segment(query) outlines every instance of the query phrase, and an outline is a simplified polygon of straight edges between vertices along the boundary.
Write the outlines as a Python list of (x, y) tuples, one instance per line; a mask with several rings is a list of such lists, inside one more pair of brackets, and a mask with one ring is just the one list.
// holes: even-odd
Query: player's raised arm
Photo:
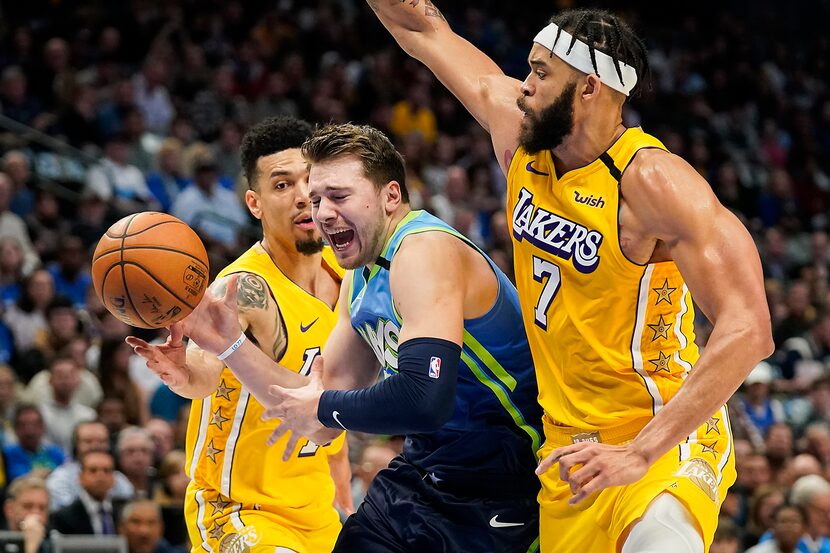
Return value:
[(490, 133), (499, 163), (506, 175), (510, 157), (517, 148), (522, 114), (515, 101), (521, 96), (520, 81), (506, 76), (494, 61), (452, 30), (437, 7), (428, 0), (421, 2), (389, 2), (385, 0), (366, 0), (376, 15), (406, 53), (424, 63), (447, 88), (460, 100), (475, 119)]

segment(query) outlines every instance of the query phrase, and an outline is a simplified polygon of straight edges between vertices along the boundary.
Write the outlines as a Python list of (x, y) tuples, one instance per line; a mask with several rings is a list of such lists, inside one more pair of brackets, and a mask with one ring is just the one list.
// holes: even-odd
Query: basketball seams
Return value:
[(179, 224), (187, 226), (185, 223), (179, 220), (166, 220), (155, 223), (141, 230), (135, 232), (131, 234), (127, 234), (127, 230), (134, 217), (141, 214), (139, 213), (133, 216), (128, 222), (125, 226), (124, 234), (120, 235), (110, 235), (108, 230), (105, 234), (105, 236), (115, 239), (122, 239), (133, 237), (152, 229), (165, 224)]
[[(142, 323), (151, 327), (153, 326), (143, 318), (136, 307), (132, 299), (126, 280), (126, 273), (124, 269), (125, 264), (124, 257), (124, 243), (128, 235), (127, 233), (130, 225), (134, 219), (139, 215), (135, 214), (126, 224), (124, 229), (124, 233), (121, 238), (120, 265), (124, 292), (134, 312)], [(147, 271), (142, 267), (143, 270)]]
[(134, 250), (147, 249), (171, 252), (183, 255), (196, 261), (203, 265), (203, 260), (197, 256), (181, 250), (152, 245), (148, 246), (141, 245), (137, 246), (124, 246), (106, 251), (93, 258), (92, 263), (94, 263), (104, 256), (109, 255), (113, 253), (122, 252), (126, 250)]
[[(140, 269), (149, 277), (173, 297), (184, 304), (191, 309), (195, 309), (195, 306), (182, 299), (179, 295), (172, 290), (144, 266), (138, 262), (134, 261), (124, 261), (120, 264), (123, 266), (131, 265)], [(122, 269), (122, 275), (124, 272), (122, 267)]]

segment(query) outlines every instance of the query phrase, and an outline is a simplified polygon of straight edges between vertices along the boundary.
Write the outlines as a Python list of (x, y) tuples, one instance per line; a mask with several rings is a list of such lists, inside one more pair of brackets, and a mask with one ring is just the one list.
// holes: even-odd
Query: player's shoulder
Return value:
[(429, 230), (431, 231), (413, 233), (404, 237), (398, 250), (395, 255), (395, 260), (401, 260), (428, 263), (438, 262), (445, 263), (455, 263), (461, 250), (468, 248), (459, 237), (452, 233), (441, 230)]

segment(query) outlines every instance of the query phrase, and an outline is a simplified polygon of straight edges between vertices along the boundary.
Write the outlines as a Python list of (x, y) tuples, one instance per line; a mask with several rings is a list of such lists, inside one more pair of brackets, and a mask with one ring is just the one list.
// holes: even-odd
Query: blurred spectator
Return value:
[(112, 454), (106, 450), (90, 450), (80, 456), (80, 489), (78, 498), (68, 505), (57, 510), (51, 515), (51, 527), (63, 534), (80, 534), (113, 535), (117, 532), (110, 495), (114, 485), (115, 462)]
[[(794, 482), (790, 496), (790, 502), (803, 511), (805, 526), (803, 530), (796, 535), (798, 543), (798, 550), (822, 553), (830, 553), (830, 483), (820, 476), (814, 475), (807, 475)], [(779, 519), (775, 517), (775, 533), (777, 538)], [(765, 542), (765, 537), (761, 537), (761, 542)]]
[(821, 464), (825, 467), (830, 466), (830, 425), (826, 422), (822, 421), (808, 425), (803, 433), (802, 448), (805, 452), (809, 453), (816, 457)]
[[(86, 188), (81, 191), (78, 201), (77, 212), (78, 216), (69, 229), (69, 233), (80, 238), (85, 252), (92, 251), (110, 224), (108, 217), (110, 210), (109, 206), (99, 192)], [(88, 253), (85, 257), (85, 261), (89, 261)]]
[(123, 400), (127, 422), (132, 425), (141, 425), (147, 417), (147, 403), (144, 399), (139, 388), (132, 380), (129, 373), (129, 361), (133, 351), (121, 338), (106, 340), (102, 343), (98, 363), (98, 372), (102, 389), (105, 396), (109, 398), (117, 398)]
[(186, 491), (190, 480), (185, 471), (186, 454), (180, 450), (172, 450), (165, 455), (160, 464), (158, 475), (159, 485), (156, 490), (153, 499), (157, 504), (163, 507), (175, 507), (179, 509), (183, 509)]
[(14, 411), (17, 400), (17, 381), (14, 373), (8, 365), (0, 364), (0, 446), (9, 443), (13, 443), (16, 439), (13, 426)]
[(138, 168), (128, 163), (129, 149), (129, 143), (124, 135), (115, 135), (105, 143), (105, 156), (99, 164), (90, 168), (87, 174), (86, 187), (95, 192), (100, 197), (111, 202), (119, 212), (126, 214), (145, 210), (156, 207), (156, 203), (146, 184), (144, 176)]
[(37, 189), (35, 196), (35, 203), (34, 210), (26, 218), (26, 224), (34, 247), (37, 254), (44, 263), (53, 260), (56, 256), (59, 242), (61, 237), (67, 235), (70, 224), (60, 213), (60, 207), (58, 199), (52, 191), (45, 189)]
[(0, 238), (0, 298), (3, 304), (15, 303), (19, 300), (22, 288), (24, 255), (18, 239), (10, 236)]
[(830, 377), (825, 376), (816, 380), (809, 386), (806, 397), (798, 397), (791, 399), (786, 408), (788, 422), (793, 428), (797, 436), (802, 434), (805, 428), (813, 423), (830, 420)]
[(223, 255), (229, 257), (238, 245), (240, 238), (240, 231), (248, 221), (248, 214), (235, 193), (220, 186), (217, 179), (218, 175), (215, 163), (210, 160), (200, 160), (194, 170), (194, 183), (186, 189), (175, 199), (171, 208), (171, 214), (179, 218), (196, 230), (205, 241), (207, 247), (216, 247), (223, 251)]
[(24, 217), (30, 213), (34, 207), (34, 189), (35, 185), (33, 177), (29, 158), (22, 152), (18, 150), (9, 150), (2, 158), (2, 170), (9, 178), (13, 185), (12, 199), (10, 203), (10, 210), (20, 217)]
[(756, 544), (773, 526), (774, 521), (773, 516), (777, 508), (786, 502), (786, 489), (776, 484), (764, 484), (755, 489), (750, 501), (750, 510), (744, 540), (744, 546)]
[(71, 300), (64, 296), (56, 295), (47, 308), (46, 315), (47, 327), (36, 335), (34, 346), (43, 354), (45, 358), (49, 359), (68, 347), (72, 340), (81, 335), (81, 325), (78, 311), (74, 309)]
[[(59, 356), (69, 356), (79, 368), (79, 384), (72, 396), (71, 401), (93, 409), (98, 405), (102, 398), (103, 392), (96, 376), (78, 363), (85, 360), (83, 355), (79, 356), (72, 351), (73, 343), (78, 342), (84, 347), (86, 341), (81, 337), (76, 337), (68, 347), (59, 352)], [(50, 372), (48, 368), (37, 373), (30, 381), (22, 395), (27, 402), (54, 401)]]
[(104, 396), (97, 408), (98, 420), (104, 424), (111, 435), (115, 436), (128, 426), (124, 401), (117, 397), (112, 397)]
[(36, 270), (23, 282), (23, 289), (17, 303), (7, 307), (4, 314), (4, 321), (13, 332), (16, 349), (21, 352), (33, 347), (38, 334), (45, 333), (47, 328), (46, 313), (47, 308), (54, 298), (54, 286), (51, 274), (44, 270)]
[(170, 123), (175, 114), (175, 110), (168, 93), (165, 83), (168, 77), (168, 68), (166, 62), (159, 57), (149, 58), (145, 63), (141, 73), (135, 76), (133, 80), (135, 105), (142, 111), (148, 129), (157, 133), (163, 133), (167, 130)]
[(51, 125), (54, 119), (53, 115), (45, 111), (42, 103), (34, 96), (28, 94), (28, 79), (20, 67), (16, 66), (10, 66), (3, 70), (0, 76), (0, 100), (4, 115), (20, 123), (33, 127), (38, 130), (44, 131)]
[(181, 142), (174, 138), (168, 138), (161, 145), (156, 156), (156, 169), (147, 176), (147, 184), (150, 191), (158, 202), (163, 211), (168, 212), (172, 205), (173, 199), (177, 197), (181, 191), (187, 187), (191, 181), (184, 174), (182, 155), (183, 147)]
[(24, 256), (24, 267), (33, 268), (39, 261), (38, 257), (30, 239), (30, 235), (24, 222), (21, 218), (10, 210), (11, 203), (15, 192), (13, 183), (9, 177), (4, 173), (0, 173), (0, 237), (11, 237), (16, 239), (22, 248)]
[[(801, 550), (799, 541), (806, 527), (806, 519), (804, 509), (795, 505), (783, 504), (776, 509), (773, 518), (773, 532), (768, 540), (748, 549), (746, 553), (794, 553)], [(815, 551), (824, 553), (822, 549), (808, 549), (804, 551)]]
[(48, 440), (62, 448), (65, 454), (71, 453), (73, 431), (78, 423), (95, 420), (96, 414), (94, 410), (73, 400), (74, 395), (80, 384), (80, 369), (72, 358), (67, 356), (58, 356), (51, 360), (49, 366), (50, 377), (49, 382), (52, 392), (52, 399), (41, 398), (38, 405), (42, 413), (46, 429), (46, 435)]
[(85, 304), (87, 291), (92, 284), (91, 276), (85, 267), (86, 257), (83, 244), (80, 237), (69, 235), (61, 238), (58, 251), (58, 261), (50, 265), (48, 269), (53, 278), (56, 294), (68, 297), (77, 309), (82, 309)]
[[(47, 484), (50, 494), (50, 511), (55, 511), (70, 504), (78, 498), (80, 488), (80, 478), (81, 468), (78, 460), (89, 451), (100, 450), (110, 450), (110, 440), (107, 428), (101, 423), (96, 421), (80, 422), (75, 428), (73, 434), (73, 458), (55, 469), (48, 477)], [(119, 471), (114, 472), (114, 483), (111, 493), (113, 499), (127, 500), (134, 495), (134, 488), (127, 478)]]
[(769, 363), (761, 361), (749, 374), (742, 385), (742, 395), (733, 397), (730, 407), (733, 413), (732, 422), (736, 437), (748, 438), (757, 449), (764, 450), (764, 436), (772, 425), (785, 419), (784, 408), (780, 401), (770, 396), (770, 391), (774, 378), (773, 368)]
[(215, 162), (219, 176), (234, 182), (238, 179), (242, 172), (239, 150), (244, 132), (242, 126), (234, 120), (224, 121), (221, 127), (219, 138), (212, 144), (211, 150), (212, 158)]
[(737, 526), (731, 519), (722, 516), (719, 520), (710, 549), (710, 553), (739, 553), (740, 547), (739, 531)]
[(808, 330), (800, 335), (794, 336), (784, 341), (776, 355), (780, 358), (780, 364), (783, 377), (789, 379), (796, 378), (802, 382), (805, 389), (812, 390), (818, 385), (830, 385), (830, 383), (811, 382), (817, 377), (830, 371), (830, 311), (823, 311), (815, 319)]
[(65, 455), (58, 446), (44, 443), (45, 427), (42, 415), (36, 406), (29, 404), (21, 404), (16, 408), (13, 421), (17, 443), (4, 445), (3, 454), (5, 461), (7, 482), (34, 471), (44, 477), (55, 468), (64, 462)]
[(119, 433), (116, 448), (119, 468), (130, 481), (135, 489), (135, 497), (142, 498), (149, 498), (153, 496), (155, 484), (156, 472), (153, 463), (154, 444), (148, 433), (144, 429), (137, 427), (127, 427)]
[(150, 500), (137, 500), (127, 504), (124, 508), (119, 525), (119, 533), (127, 539), (129, 553), (185, 553), (181, 550), (173, 547), (163, 538), (163, 522), (159, 506)]
[(437, 133), (437, 124), (435, 115), (431, 108), (428, 84), (422, 83), (417, 83), (408, 87), (406, 98), (393, 106), (393, 110), (390, 128), (395, 137), (399, 139), (411, 133), (419, 133), (427, 143), (431, 144), (435, 141)]
[(4, 503), (4, 512), (8, 530), (23, 533), (25, 551), (19, 553), (49, 553), (51, 549), (46, 533), (48, 514), (49, 495), (45, 484), (42, 479), (36, 476), (24, 476), (13, 481), (6, 491), (6, 499)]
[(157, 464), (163, 459), (174, 449), (174, 431), (172, 426), (168, 421), (158, 418), (153, 418), (148, 420), (144, 427), (154, 443), (154, 454), (155, 464)]

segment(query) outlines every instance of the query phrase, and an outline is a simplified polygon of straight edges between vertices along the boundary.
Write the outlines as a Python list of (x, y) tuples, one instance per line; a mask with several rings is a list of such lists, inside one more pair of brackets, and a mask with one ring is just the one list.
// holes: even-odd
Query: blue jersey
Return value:
[(530, 350), (522, 322), (517, 291), (507, 277), (489, 258), (467, 239), (443, 221), (423, 211), (411, 211), (398, 225), (384, 247), (379, 260), (371, 270), (353, 271), (350, 281), (349, 306), (352, 326), (373, 349), (387, 378), (397, 374), (398, 337), (403, 322), (396, 310), (390, 287), (389, 269), (405, 236), (425, 232), (444, 232), (457, 237), (481, 253), (489, 263), (499, 282), (498, 298), (492, 308), (482, 317), (464, 322), (464, 336), (457, 385), (455, 408), (451, 419), (437, 432), (406, 435), (403, 455), (406, 460), (438, 481), (449, 481), (463, 486), (474, 485), (492, 486), (496, 483), (518, 491), (538, 489), (538, 480), (534, 473), (537, 451), (540, 446), (542, 409), (537, 402), (537, 386)]

